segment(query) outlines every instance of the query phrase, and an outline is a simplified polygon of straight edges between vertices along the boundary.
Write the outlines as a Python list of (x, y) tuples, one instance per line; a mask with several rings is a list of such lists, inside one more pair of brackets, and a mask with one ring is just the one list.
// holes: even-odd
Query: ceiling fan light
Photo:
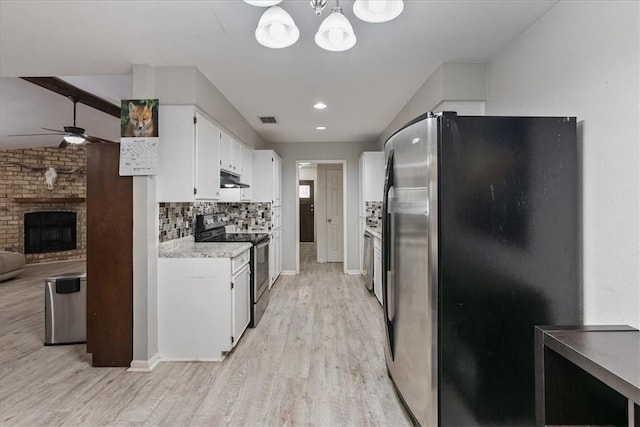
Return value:
[(353, 5), (353, 12), (358, 18), (364, 21), (374, 23), (380, 23), (389, 21), (394, 19), (402, 13), (404, 6), (403, 0), (356, 0)]
[(315, 36), (315, 41), (318, 46), (326, 50), (333, 51), (345, 51), (353, 47), (356, 43), (356, 37), (353, 28), (348, 20), (343, 14), (341, 8), (334, 8), (331, 13), (321, 24)]
[(85, 142), (85, 138), (81, 136), (77, 135), (65, 135), (63, 138), (65, 141), (71, 144), (81, 144)]
[(263, 7), (269, 7), (281, 3), (282, 0), (243, 0), (247, 3), (254, 6)]
[(299, 30), (296, 26), (292, 18), (285, 10), (278, 6), (272, 6), (264, 12), (259, 21), (255, 34), (256, 40), (263, 46), (271, 48), (284, 48), (292, 45), (299, 39)]

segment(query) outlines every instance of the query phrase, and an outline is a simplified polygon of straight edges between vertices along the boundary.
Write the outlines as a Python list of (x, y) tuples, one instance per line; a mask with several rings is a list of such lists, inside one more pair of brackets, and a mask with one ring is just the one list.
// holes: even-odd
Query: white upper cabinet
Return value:
[(253, 153), (253, 160), (254, 164), (253, 171), (253, 202), (267, 202), (272, 203), (272, 206), (281, 206), (281, 176), (282, 170), (280, 157), (272, 150), (255, 150)]
[(244, 146), (241, 146), (241, 160), (242, 170), (241, 181), (251, 187), (240, 189), (240, 201), (252, 201), (253, 187), (253, 151), (248, 148)]
[(196, 199), (217, 199), (220, 195), (219, 173), (218, 168), (211, 166), (219, 164), (219, 137), (220, 131), (218, 127), (201, 114), (196, 113), (195, 134), (196, 157), (195, 176), (196, 185), (195, 196)]
[(162, 105), (162, 117), (159, 124), (159, 133), (161, 140), (159, 144), (159, 163), (156, 189), (159, 202), (186, 202), (199, 199), (204, 200), (216, 200), (219, 196), (219, 156), (220, 132), (217, 126), (194, 106), (190, 105)]
[(240, 176), (242, 172), (242, 160), (241, 153), (242, 145), (225, 132), (221, 130), (220, 143), (220, 169)]
[(365, 205), (367, 201), (382, 202), (384, 186), (385, 162), (384, 152), (380, 151), (374, 152), (363, 152), (360, 157), (359, 166), (359, 196), (360, 214), (364, 216), (366, 213)]

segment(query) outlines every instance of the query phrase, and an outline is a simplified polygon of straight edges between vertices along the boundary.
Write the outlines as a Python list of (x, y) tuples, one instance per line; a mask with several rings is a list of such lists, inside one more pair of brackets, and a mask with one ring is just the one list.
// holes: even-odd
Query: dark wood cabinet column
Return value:
[(128, 367), (133, 357), (133, 208), (133, 198), (132, 177), (119, 177), (119, 144), (89, 144), (87, 150), (87, 349), (92, 355), (93, 366), (115, 366)]

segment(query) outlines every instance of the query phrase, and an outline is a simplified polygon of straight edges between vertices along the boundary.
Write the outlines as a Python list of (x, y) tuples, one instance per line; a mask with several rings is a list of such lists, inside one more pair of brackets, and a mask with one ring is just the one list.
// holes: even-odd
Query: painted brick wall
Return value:
[(48, 167), (52, 166), (58, 170), (67, 170), (86, 165), (86, 149), (82, 146), (70, 146), (62, 150), (54, 147), (13, 150), (0, 150), (0, 249), (24, 253), (24, 214), (29, 212), (48, 211), (68, 211), (77, 213), (77, 250), (26, 255), (28, 263), (33, 263), (86, 258), (86, 205), (85, 201), (60, 203), (53, 200), (42, 203), (19, 203), (20, 198), (39, 198), (44, 199), (86, 197), (86, 177), (85, 173), (67, 174), (59, 173), (53, 190), (48, 190), (44, 176), (44, 171), (32, 171), (20, 166), (8, 163), (20, 163), (35, 167), (44, 166)]

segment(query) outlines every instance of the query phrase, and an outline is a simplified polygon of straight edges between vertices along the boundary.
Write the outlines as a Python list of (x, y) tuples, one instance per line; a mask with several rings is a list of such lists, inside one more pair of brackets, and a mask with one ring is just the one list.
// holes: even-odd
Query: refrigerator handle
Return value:
[(389, 309), (395, 298), (390, 298), (394, 291), (393, 283), (389, 284), (389, 277), (392, 273), (391, 254), (392, 241), (391, 222), (389, 207), (389, 200), (394, 184), (394, 152), (392, 149), (389, 153), (385, 175), (385, 180), (383, 198), (382, 227), (382, 283), (383, 305), (387, 342), (391, 357), (394, 358), (394, 335), (393, 314)]

